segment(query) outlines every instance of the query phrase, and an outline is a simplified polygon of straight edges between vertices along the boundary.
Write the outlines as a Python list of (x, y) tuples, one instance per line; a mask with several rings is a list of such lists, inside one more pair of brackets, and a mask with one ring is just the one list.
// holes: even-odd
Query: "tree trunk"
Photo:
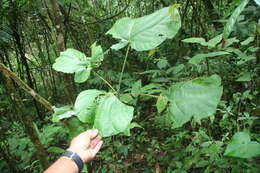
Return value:
[[(12, 35), (15, 41), (17, 48), (19, 52), (22, 64), (24, 65), (27, 77), (27, 81), (29, 86), (34, 89), (33, 81), (32, 76), (30, 72), (29, 64), (28, 63), (26, 58), (25, 53), (21, 40), (21, 38), (18, 32), (19, 30), (17, 20), (18, 15), (16, 11), (16, 6), (12, 0), (9, 0), (9, 4), (12, 9), (10, 21), (12, 33)], [(43, 120), (44, 118), (41, 114), (39, 108), (36, 101), (34, 99), (33, 101), (38, 117)]]
[(18, 117), (24, 126), (25, 130), (26, 133), (32, 142), (37, 152), (36, 155), (38, 158), (43, 169), (46, 169), (48, 166), (47, 156), (48, 156), (47, 152), (44, 147), (40, 141), (39, 137), (34, 126), (32, 118), (29, 116), (27, 110), (26, 110), (24, 105), (20, 96), (17, 92), (14, 84), (8, 76), (5, 71), (3, 71), (4, 75), (5, 77), (6, 75), (6, 84), (10, 90), (13, 95), (12, 94), (12, 99), (15, 103)]
[[(62, 27), (62, 15), (58, 5), (55, 0), (50, 0), (52, 8), (53, 14), (53, 22), (55, 26), (56, 31), (57, 39), (58, 54), (63, 51), (65, 50), (65, 44), (64, 35)], [(75, 88), (73, 84), (73, 79), (72, 81), (71, 75), (65, 74), (61, 75), (63, 76), (65, 88), (65, 92), (67, 96), (69, 99), (70, 103), (74, 104), (73, 103), (75, 99)]]

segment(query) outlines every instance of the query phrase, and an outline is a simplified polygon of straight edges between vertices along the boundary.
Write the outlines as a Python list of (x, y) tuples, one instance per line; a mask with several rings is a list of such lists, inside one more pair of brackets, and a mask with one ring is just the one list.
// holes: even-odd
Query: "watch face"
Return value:
[(82, 160), (78, 154), (70, 151), (67, 151), (63, 153), (62, 156), (65, 156), (69, 158), (75, 162), (78, 167), (79, 171), (80, 172), (83, 168), (84, 164)]

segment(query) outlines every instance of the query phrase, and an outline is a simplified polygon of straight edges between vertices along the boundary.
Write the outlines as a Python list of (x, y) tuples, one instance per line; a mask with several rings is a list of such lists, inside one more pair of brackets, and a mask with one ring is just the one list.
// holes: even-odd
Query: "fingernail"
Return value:
[(93, 129), (94, 134), (95, 133), (98, 133), (98, 129)]

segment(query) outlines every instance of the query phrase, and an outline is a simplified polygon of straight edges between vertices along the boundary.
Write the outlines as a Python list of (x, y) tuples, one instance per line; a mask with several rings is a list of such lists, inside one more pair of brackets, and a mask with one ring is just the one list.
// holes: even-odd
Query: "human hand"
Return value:
[(88, 130), (80, 134), (74, 138), (73, 139), (71, 142), (70, 147), (66, 150), (71, 151), (77, 153), (81, 158), (84, 163), (85, 163), (93, 159), (100, 149), (103, 143), (100, 136), (96, 136), (98, 135), (98, 131), (97, 129), (95, 130)]

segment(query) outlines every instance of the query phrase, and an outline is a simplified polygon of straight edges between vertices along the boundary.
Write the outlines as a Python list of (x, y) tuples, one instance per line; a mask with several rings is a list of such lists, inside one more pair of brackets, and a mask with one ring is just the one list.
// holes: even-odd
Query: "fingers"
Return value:
[(98, 153), (103, 143), (102, 139), (101, 141), (99, 141), (95, 147), (94, 149), (93, 147), (93, 151), (95, 155)]
[(90, 148), (84, 151), (84, 157), (82, 157), (85, 163), (93, 159), (99, 151), (103, 143), (104, 142), (100, 139), (102, 138), (98, 139), (95, 139), (97, 140), (95, 141), (100, 140), (93, 148)]
[(97, 137), (93, 139), (90, 143), (90, 148), (93, 149), (94, 149), (97, 144), (101, 141), (101, 137), (99, 136), (97, 136)]
[(88, 130), (80, 134), (86, 138), (90, 139), (94, 139), (98, 134), (98, 130), (96, 129), (92, 130)]

